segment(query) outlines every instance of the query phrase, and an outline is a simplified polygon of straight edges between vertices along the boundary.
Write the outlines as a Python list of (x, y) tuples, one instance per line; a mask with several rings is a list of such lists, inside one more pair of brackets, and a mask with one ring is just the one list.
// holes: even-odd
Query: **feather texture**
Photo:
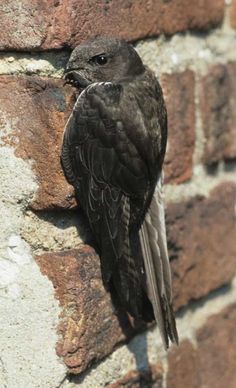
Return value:
[(171, 275), (167, 247), (165, 221), (162, 188), (162, 179), (161, 176), (158, 180), (156, 189), (149, 208), (147, 212), (143, 223), (139, 232), (140, 241), (144, 262), (147, 280), (148, 290), (153, 307), (154, 315), (160, 331), (164, 346), (168, 349), (169, 341), (169, 337), (172, 342), (178, 343), (178, 338), (172, 306)]

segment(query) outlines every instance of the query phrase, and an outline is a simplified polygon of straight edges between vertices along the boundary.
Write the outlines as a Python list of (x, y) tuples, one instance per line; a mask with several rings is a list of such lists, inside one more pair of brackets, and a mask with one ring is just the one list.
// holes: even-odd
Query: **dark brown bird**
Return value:
[[(178, 339), (172, 307), (171, 278), (167, 248), (162, 193), (162, 181), (161, 174), (167, 139), (167, 115), (161, 88), (154, 74), (146, 67), (133, 47), (124, 41), (112, 38), (102, 37), (90, 40), (76, 47), (72, 53), (65, 71), (65, 80), (77, 87), (80, 93), (65, 128), (61, 157), (62, 166), (68, 182), (74, 186), (80, 203), (86, 214), (100, 250), (101, 267), (104, 284), (111, 290), (115, 290), (121, 303), (133, 317), (149, 321), (155, 318), (160, 330), (164, 345), (167, 349), (169, 340), (177, 343)], [(137, 246), (141, 247), (141, 256), (137, 252)]]

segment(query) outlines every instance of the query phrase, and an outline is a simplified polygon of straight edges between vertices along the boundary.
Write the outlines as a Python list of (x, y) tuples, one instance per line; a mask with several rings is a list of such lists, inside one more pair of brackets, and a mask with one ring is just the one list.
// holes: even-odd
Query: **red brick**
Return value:
[(185, 181), (190, 178), (192, 174), (194, 145), (195, 143), (195, 116), (194, 93), (194, 73), (190, 71), (184, 71), (186, 72), (169, 75), (166, 74), (162, 77), (161, 82), (164, 92), (168, 114), (168, 144), (164, 167), (166, 183), (180, 183)]
[(236, 0), (232, 0), (231, 8), (230, 13), (230, 18), (231, 26), (236, 29)]
[(80, 250), (57, 253), (46, 253), (35, 258), (43, 274), (47, 275), (52, 282), (55, 289), (55, 294), (60, 303), (62, 310), (58, 331), (59, 339), (57, 346), (57, 352), (58, 356), (63, 357), (65, 363), (68, 368), (70, 373), (79, 373), (87, 368), (90, 364), (95, 362), (112, 352), (117, 344), (131, 337), (137, 330), (142, 328), (140, 325), (134, 328), (126, 315), (121, 313), (117, 316), (112, 305), (109, 293), (105, 291), (101, 277), (99, 258), (91, 248), (87, 246), (81, 246)]
[[(68, 208), (74, 205), (74, 201), (67, 196), (72, 193), (72, 189), (66, 182), (60, 166), (60, 150), (64, 125), (73, 106), (74, 100), (71, 86), (63, 87), (63, 80), (56, 80), (42, 79), (35, 77), (28, 77), (0, 76), (0, 100), (3, 124), (2, 127), (6, 130), (5, 142), (15, 147), (15, 152), (16, 156), (32, 161), (32, 166), (39, 184), (39, 188), (31, 206), (34, 209), (54, 208), (56, 206)], [(10, 134), (7, 129), (11, 127)]]
[[(73, 189), (66, 182), (60, 166), (60, 151), (64, 126), (73, 106), (74, 100), (73, 88), (68, 85), (63, 88), (63, 81), (36, 77), (18, 76), (0, 76), (0, 101), (3, 114), (5, 118), (2, 126), (6, 128), (11, 127), (11, 132), (5, 135), (5, 142), (14, 146), (16, 155), (27, 160), (33, 161), (32, 166), (38, 182), (39, 187), (31, 206), (34, 210), (41, 210), (57, 208), (70, 208), (76, 205), (73, 195)], [(176, 183), (183, 182), (191, 176), (192, 168), (192, 155), (194, 147), (194, 77), (192, 72), (188, 71), (180, 74), (170, 76), (166, 74), (163, 78), (163, 85), (165, 89), (169, 119), (169, 145), (165, 163), (166, 181)]]
[[(79, 373), (87, 368), (91, 364), (101, 359), (112, 352), (117, 344), (129, 338), (145, 326), (139, 326), (133, 327), (127, 317), (123, 314), (117, 318), (109, 294), (104, 289), (101, 278), (99, 258), (92, 249), (81, 245), (81, 250), (57, 253), (46, 253), (36, 258), (42, 272), (50, 278), (54, 286), (56, 295), (62, 307), (59, 330), (60, 338), (57, 347), (57, 354), (63, 358), (71, 373)], [(235, 274), (235, 265), (236, 249), (235, 238), (236, 234), (235, 211), (236, 184), (224, 183), (212, 192), (210, 198), (194, 198), (186, 202), (168, 205), (167, 220), (169, 247), (173, 277), (174, 303), (176, 309), (187, 304), (191, 300), (198, 299), (224, 284), (229, 283)]]
[(236, 272), (235, 264), (236, 250), (235, 238), (236, 234), (235, 211), (236, 185), (225, 182), (213, 190), (209, 198), (196, 197), (186, 202), (178, 203), (169, 205), (167, 210), (167, 227), (169, 244), (169, 248), (173, 277), (174, 304), (176, 309), (188, 303), (189, 301), (198, 299), (213, 290), (227, 283), (232, 279)]
[(208, 382), (208, 387), (223, 388), (221, 387), (236, 388), (236, 370), (235, 366), (236, 354), (236, 334), (235, 330), (236, 322), (236, 304), (234, 304), (229, 307), (219, 314), (212, 316), (204, 326), (197, 332), (199, 369), (201, 370), (200, 383), (200, 387), (206, 387), (205, 382)]
[(202, 113), (203, 127), (206, 139), (204, 154), (203, 159), (205, 163), (209, 165), (224, 159), (232, 159), (236, 158), (236, 113), (235, 109), (236, 103), (236, 62), (225, 65), (217, 65), (212, 67), (207, 75), (202, 79), (201, 100), (201, 109)]
[(198, 355), (192, 344), (187, 340), (182, 342), (178, 348), (174, 347), (169, 353), (168, 360), (169, 367), (168, 365), (167, 384), (167, 388), (199, 388), (199, 376), (200, 372), (198, 369)]
[(120, 379), (116, 382), (107, 386), (107, 388), (119, 388), (123, 387), (128, 388), (141, 388), (139, 387), (146, 388), (161, 388), (163, 387), (162, 382), (163, 384), (163, 369), (160, 363), (149, 367), (148, 370), (143, 370), (139, 371), (135, 370), (130, 372), (122, 378)]
[(189, 29), (205, 30), (217, 25), (222, 21), (224, 13), (224, 0), (196, 0), (192, 3), (188, 0), (165, 1), (161, 0), (151, 1), (142, 0), (138, 1), (130, 0), (105, 1), (101, 0), (83, 1), (71, 0), (67, 1), (53, 0), (44, 1), (32, 0), (25, 0), (17, 2), (2, 0), (0, 11), (0, 26), (1, 34), (0, 49), (13, 49), (24, 50), (61, 48), (67, 45), (73, 47), (88, 37), (99, 35), (106, 35), (119, 36), (129, 40), (136, 40), (144, 37), (157, 35), (161, 33), (172, 34)]
[(236, 336), (235, 332), (236, 318), (236, 305), (234, 304), (226, 308), (220, 313), (209, 318), (207, 322), (198, 332), (196, 337), (197, 343), (197, 347), (192, 346), (189, 341), (185, 341), (180, 344), (179, 348), (174, 348), (169, 354), (169, 364), (167, 378), (167, 388), (181, 388), (185, 387), (192, 388), (220, 388), (224, 387), (231, 388), (235, 388), (236, 384), (236, 370), (235, 366), (236, 354)]

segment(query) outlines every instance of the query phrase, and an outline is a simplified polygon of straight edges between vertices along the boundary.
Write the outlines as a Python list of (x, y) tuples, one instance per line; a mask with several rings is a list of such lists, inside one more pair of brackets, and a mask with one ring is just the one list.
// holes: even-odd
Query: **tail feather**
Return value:
[(148, 288), (153, 307), (154, 315), (157, 323), (159, 327), (164, 346), (168, 349), (169, 343), (169, 339), (173, 342), (178, 343), (178, 337), (172, 305), (171, 280), (171, 275), (167, 248), (165, 224), (163, 200), (162, 197), (162, 188), (161, 177), (158, 182), (156, 192), (153, 197), (151, 204), (139, 233), (140, 242), (143, 256)]
[(129, 230), (130, 214), (130, 201), (128, 197), (125, 197), (122, 202), (122, 214), (120, 222), (123, 226), (123, 245), (122, 255), (118, 258), (116, 268), (114, 272), (112, 281), (120, 300), (130, 314), (136, 318), (141, 317), (142, 305), (142, 298), (141, 277), (140, 267), (134, 258), (131, 253)]

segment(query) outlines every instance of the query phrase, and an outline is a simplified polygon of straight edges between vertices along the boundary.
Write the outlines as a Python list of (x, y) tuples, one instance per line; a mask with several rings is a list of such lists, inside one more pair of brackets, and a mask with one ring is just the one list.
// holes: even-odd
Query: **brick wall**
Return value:
[[(11, 388), (28, 386), (33, 387), (133, 387), (191, 388), (198, 387), (234, 388), (236, 384), (235, 360), (236, 356), (236, 228), (235, 215), (236, 193), (236, 1), (208, 0), (103, 1), (23, 0), (17, 2), (2, 0), (0, 7), (0, 126), (1, 130), (0, 151), (1, 228), (0, 243), (0, 386)], [(116, 35), (136, 42), (136, 48), (144, 60), (156, 73), (163, 87), (167, 103), (169, 122), (169, 138), (165, 166), (166, 215), (169, 247), (173, 277), (174, 301), (180, 337), (180, 346), (171, 348), (167, 354), (163, 351), (158, 331), (152, 327), (136, 326), (123, 315), (115, 315), (109, 294), (103, 289), (98, 257), (91, 247), (83, 243), (91, 238), (86, 221), (76, 205), (72, 189), (66, 182), (60, 167), (59, 158), (63, 129), (74, 102), (74, 90), (60, 79), (72, 48), (90, 36), (99, 34)]]

